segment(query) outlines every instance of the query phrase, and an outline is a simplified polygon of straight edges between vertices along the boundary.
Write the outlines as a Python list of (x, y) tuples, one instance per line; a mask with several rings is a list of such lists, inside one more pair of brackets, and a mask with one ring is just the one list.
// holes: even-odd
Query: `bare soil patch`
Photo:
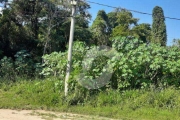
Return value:
[(0, 120), (114, 120), (112, 119), (102, 117), (92, 116), (80, 115), (80, 114), (64, 113), (56, 112), (40, 110), (14, 110), (4, 109), (0, 109)]

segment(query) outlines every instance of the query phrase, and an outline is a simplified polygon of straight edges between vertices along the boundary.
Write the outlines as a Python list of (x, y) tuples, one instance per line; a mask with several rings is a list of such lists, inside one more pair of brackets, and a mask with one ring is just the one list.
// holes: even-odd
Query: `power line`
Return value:
[[(88, 0), (86, 0), (87, 2), (95, 4), (102, 6), (108, 7), (111, 8), (125, 10), (130, 11), (136, 13), (148, 15), (152, 16), (152, 14), (148, 13), (135, 10), (128, 9), (119, 7), (116, 7), (104, 4), (90, 1)], [(176, 20), (180, 20), (180, 18), (176, 18), (165, 16), (164, 18)]]

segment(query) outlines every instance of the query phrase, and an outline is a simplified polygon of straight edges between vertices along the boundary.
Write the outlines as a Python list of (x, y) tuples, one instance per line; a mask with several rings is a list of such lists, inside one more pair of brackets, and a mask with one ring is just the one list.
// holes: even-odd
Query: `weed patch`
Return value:
[[(161, 90), (126, 90), (121, 92), (113, 90), (98, 92), (92, 95), (88, 94), (78, 94), (74, 92), (71, 93), (68, 98), (65, 99), (61, 81), (57, 79), (46, 79), (48, 80), (20, 81), (15, 83), (9, 84), (1, 83), (0, 92), (0, 108), (21, 109), (38, 109), (58, 111), (65, 112), (69, 112), (83, 114), (88, 115), (101, 116), (125, 120), (157, 120), (161, 119), (166, 120), (178, 120), (180, 117), (180, 96), (179, 98), (180, 91), (174, 88), (173, 87)], [(78, 100), (80, 97), (80, 100), (74, 104), (69, 104), (69, 101)], [(44, 117), (48, 118), (46, 115)]]

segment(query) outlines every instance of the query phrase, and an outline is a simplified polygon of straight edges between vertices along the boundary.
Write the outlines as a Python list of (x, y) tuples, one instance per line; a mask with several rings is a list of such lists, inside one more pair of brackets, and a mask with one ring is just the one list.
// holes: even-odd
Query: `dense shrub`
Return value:
[[(112, 48), (108, 47), (96, 46), (87, 47), (84, 42), (75, 42), (73, 48), (72, 64), (71, 75), (69, 84), (71, 84), (71, 89), (69, 90), (74, 90), (78, 83), (78, 82), (90, 90), (96, 84), (95, 88), (108, 89), (110, 88), (122, 90), (123, 89), (142, 88), (146, 88), (151, 86), (160, 87), (165, 87), (171, 85), (179, 87), (180, 81), (180, 52), (179, 48), (175, 46), (171, 47), (163, 47), (157, 44), (146, 44), (139, 40), (131, 37), (117, 37), (112, 40)], [(41, 72), (41, 64), (35, 64), (31, 58), (30, 54), (26, 51), (23, 50), (18, 52), (15, 56), (15, 62), (10, 58), (4, 57), (0, 63), (1, 77), (5, 77), (8, 79), (14, 79), (16, 75), (24, 75), (31, 76), (36, 75), (40, 73), (45, 77), (50, 76), (56, 76), (63, 80), (65, 76), (66, 71), (67, 57), (67, 52), (54, 52), (50, 54), (43, 56), (43, 68)], [(99, 84), (105, 77), (106, 79), (111, 71), (113, 73), (109, 84), (105, 85), (104, 87)], [(100, 82), (97, 80), (101, 80)]]
[(0, 74), (1, 80), (3, 77), (3, 80), (10, 80), (15, 81), (16, 76), (15, 72), (14, 63), (13, 65), (13, 60), (12, 59), (5, 56), (6, 57), (3, 57), (0, 61)]
[(118, 82), (118, 86), (119, 88), (126, 87), (135, 88), (140, 87), (142, 88), (150, 85), (153, 84), (156, 86), (161, 86), (174, 85), (179, 86), (180, 70), (180, 52), (178, 48), (176, 47), (161, 47), (160, 45), (154, 44), (143, 44), (136, 39), (127, 39), (123, 37), (119, 37), (114, 40), (114, 42), (113, 47), (117, 50), (119, 54), (118, 53), (117, 59), (110, 60), (110, 63), (114, 64), (114, 77)]
[[(163, 47), (157, 44), (146, 44), (139, 40), (134, 38), (126, 37), (116, 37), (112, 42), (112, 48), (108, 51), (104, 51), (108, 49), (102, 49), (101, 46), (96, 46), (86, 47), (85, 43), (79, 42), (75, 42), (73, 49), (73, 59), (70, 83), (72, 83), (74, 87), (77, 85), (77, 81), (81, 79), (80, 85), (81, 84), (85, 85), (85, 81), (87, 84), (86, 88), (92, 88), (90, 84), (94, 85), (94, 80), (98, 84), (97, 77), (108, 74), (110, 68), (113, 68), (113, 74), (110, 83), (101, 89), (110, 88), (122, 90), (123, 89), (142, 88), (146, 88), (151, 86), (160, 87), (165, 87), (171, 85), (179, 86), (180, 82), (180, 52), (178, 48), (174, 46), (175, 47)], [(41, 73), (46, 76), (47, 75), (61, 76), (61, 79), (64, 79), (66, 68), (67, 58), (67, 52), (62, 53), (62, 52), (59, 53), (55, 52), (48, 55), (43, 56), (44, 62), (44, 68)], [(111, 67), (103, 67), (107, 65)], [(71, 89), (74, 90), (74, 88)]]
[(25, 50), (20, 50), (22, 51), (18, 51), (15, 55), (14, 58), (4, 56), (0, 61), (0, 77), (5, 80), (14, 81), (17, 79), (15, 78), (27, 78), (40, 77), (39, 74), (42, 70), (42, 65), (39, 63), (35, 63), (30, 53), (29, 53)]

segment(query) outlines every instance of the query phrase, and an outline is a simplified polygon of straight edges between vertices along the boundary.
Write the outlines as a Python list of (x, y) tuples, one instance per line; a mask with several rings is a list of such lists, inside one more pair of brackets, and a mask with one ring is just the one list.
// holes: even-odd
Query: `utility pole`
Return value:
[(71, 23), (70, 32), (69, 43), (68, 54), (68, 58), (67, 67), (65, 81), (65, 96), (69, 95), (68, 94), (68, 82), (70, 74), (71, 69), (72, 55), (72, 48), (74, 36), (74, 32), (75, 22), (75, 17), (76, 9), (77, 1), (75, 0), (71, 0), (72, 10)]

